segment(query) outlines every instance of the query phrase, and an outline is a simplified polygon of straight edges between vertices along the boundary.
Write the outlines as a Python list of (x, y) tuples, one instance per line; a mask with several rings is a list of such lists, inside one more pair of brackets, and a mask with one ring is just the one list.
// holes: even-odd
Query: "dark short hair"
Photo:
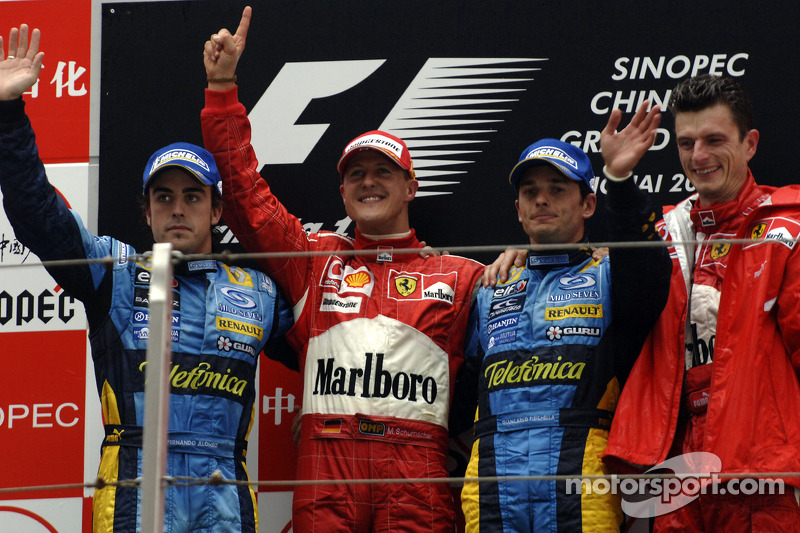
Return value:
[(720, 104), (726, 105), (730, 110), (734, 121), (740, 132), (740, 140), (744, 139), (747, 132), (753, 129), (753, 111), (751, 102), (742, 85), (732, 77), (703, 74), (681, 81), (673, 90), (669, 101), (668, 108), (674, 117), (680, 112), (696, 112)]

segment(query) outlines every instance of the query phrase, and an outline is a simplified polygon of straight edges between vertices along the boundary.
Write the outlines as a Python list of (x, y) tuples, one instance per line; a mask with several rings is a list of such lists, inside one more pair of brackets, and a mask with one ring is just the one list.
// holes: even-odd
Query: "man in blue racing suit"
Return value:
[[(532, 245), (580, 244), (576, 247), (527, 252), (525, 264), (511, 270), (507, 279), (479, 290), (476, 312), (478, 327), (468, 347), (460, 389), (477, 397), (473, 447), (466, 477), (572, 475), (575, 482), (492, 480), (465, 483), (461, 496), (468, 531), (544, 532), (619, 531), (623, 520), (618, 496), (580, 487), (581, 476), (606, 474), (601, 458), (620, 390), (645, 337), (666, 301), (671, 266), (665, 247), (611, 248), (610, 254), (595, 260), (585, 234), (585, 221), (594, 214), (597, 199), (591, 188), (595, 178), (588, 156), (579, 148), (555, 139), (543, 139), (526, 148), (508, 179), (517, 190), (517, 215)], [(645, 195), (630, 178), (631, 154), (642, 154), (652, 145), (660, 115), (657, 107), (647, 113), (647, 101), (624, 130), (615, 133), (621, 114), (617, 109), (603, 133), (609, 231), (611, 241), (646, 241), (659, 239), (654, 224), (661, 216), (648, 206)]]
[[(94, 237), (48, 182), (21, 95), (34, 84), (41, 69), (43, 53), (37, 53), (40, 34), (35, 29), (28, 47), (28, 27), (12, 28), (7, 58), (0, 38), (0, 181), (5, 211), (18, 239), (43, 260), (113, 258), (113, 262), (47, 268), (56, 281), (70, 294), (83, 302), (88, 320), (97, 387), (101, 401), (106, 433), (98, 475), (107, 482), (134, 479), (141, 475), (145, 360), (148, 338), (148, 296), (150, 272), (147, 256), (135, 258), (135, 249), (110, 237)], [(283, 334), (292, 325), (291, 312), (271, 279), (259, 271), (230, 266), (211, 259), (176, 264), (173, 282), (172, 350), (167, 475), (206, 478), (218, 470), (225, 479), (248, 480), (245, 463), (247, 439), (253, 421), (257, 359), (267, 343)], [(157, 242), (169, 242), (182, 254), (204, 254), (212, 252), (212, 227), (221, 217), (220, 178), (212, 155), (198, 146), (178, 142), (154, 153), (144, 171), (145, 216)], [(165, 532), (257, 532), (255, 496), (250, 486), (225, 485), (169, 486), (165, 492)], [(140, 491), (109, 485), (94, 492), (93, 531), (107, 533), (140, 531)]]

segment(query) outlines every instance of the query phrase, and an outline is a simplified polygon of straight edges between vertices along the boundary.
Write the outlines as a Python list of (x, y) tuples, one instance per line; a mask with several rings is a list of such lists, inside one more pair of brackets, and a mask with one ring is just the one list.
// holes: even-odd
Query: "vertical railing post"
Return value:
[(153, 248), (151, 276), (149, 294), (149, 332), (145, 371), (145, 411), (143, 437), (143, 467), (141, 487), (141, 529), (143, 533), (162, 533), (164, 529), (164, 488), (163, 479), (166, 469), (169, 399), (169, 385), (168, 381), (171, 359), (172, 304), (172, 247), (170, 243), (156, 243)]

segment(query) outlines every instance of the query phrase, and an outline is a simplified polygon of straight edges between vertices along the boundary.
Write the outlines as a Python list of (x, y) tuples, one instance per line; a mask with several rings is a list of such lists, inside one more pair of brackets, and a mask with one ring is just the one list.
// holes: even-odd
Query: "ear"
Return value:
[(344, 187), (342, 183), (339, 188), (341, 197), (342, 197), (343, 203), (346, 203), (345, 198), (345, 196)]
[(150, 203), (148, 202), (144, 209), (145, 209), (145, 217), (148, 227), (152, 227), (151, 218), (151, 212)]
[(216, 225), (219, 221), (222, 213), (223, 207), (220, 205), (214, 206), (212, 203), (211, 216), (211, 224), (212, 226)]
[(746, 156), (748, 163), (755, 154), (760, 135), (757, 129), (752, 129), (747, 132), (743, 141), (746, 147)]
[(409, 202), (415, 198), (419, 186), (419, 182), (415, 179), (410, 179), (406, 181), (407, 185), (407, 189), (406, 202)]
[(597, 203), (597, 197), (595, 193), (591, 193), (586, 196), (583, 202), (583, 218), (586, 219), (590, 218), (594, 213), (596, 209)]
[(518, 198), (516, 201), (515, 199), (515, 205), (518, 216), (518, 220), (521, 224), (522, 220), (522, 217), (520, 213), (519, 202)]

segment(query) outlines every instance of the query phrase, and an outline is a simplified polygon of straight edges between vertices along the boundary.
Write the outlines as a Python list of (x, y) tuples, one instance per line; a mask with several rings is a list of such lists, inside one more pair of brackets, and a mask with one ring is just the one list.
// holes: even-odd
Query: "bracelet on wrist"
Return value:
[(612, 175), (608, 170), (607, 166), (605, 164), (602, 169), (604, 175), (610, 180), (620, 182), (625, 180), (629, 178), (633, 175), (633, 171), (629, 171), (625, 176), (620, 177)]
[(237, 77), (235, 74), (233, 77), (225, 78), (220, 78), (208, 77), (207, 80), (208, 83), (236, 83), (237, 81)]

